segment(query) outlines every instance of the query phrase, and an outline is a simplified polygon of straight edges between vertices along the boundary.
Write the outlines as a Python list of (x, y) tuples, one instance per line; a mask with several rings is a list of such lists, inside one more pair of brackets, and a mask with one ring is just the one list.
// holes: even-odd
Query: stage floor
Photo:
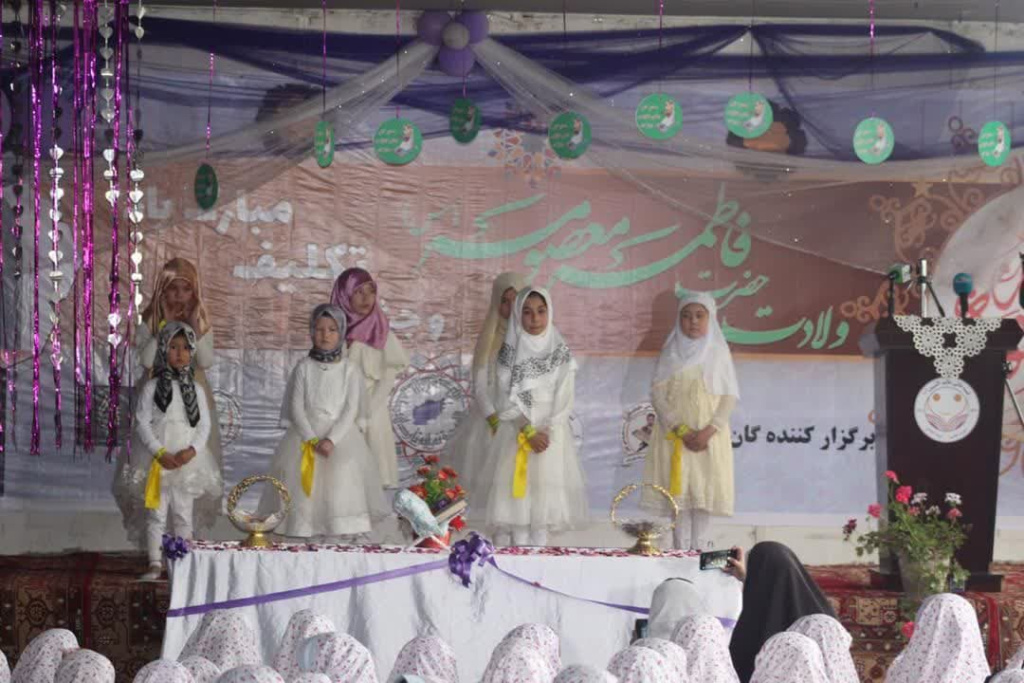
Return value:
[[(146, 564), (140, 554), (105, 554), (80, 552), (58, 555), (0, 556), (0, 647), (13, 667), (17, 655), (36, 634), (48, 628), (61, 627), (74, 631), (83, 647), (96, 649), (112, 659), (118, 672), (118, 683), (130, 683), (139, 668), (160, 656), (169, 592), (167, 583), (141, 583), (135, 580)], [(812, 567), (811, 572), (834, 604), (844, 624), (853, 635), (853, 652), (863, 683), (882, 683), (886, 668), (901, 647), (898, 593), (870, 589), (867, 565)], [(994, 569), (1006, 576), (1004, 591), (998, 594), (969, 593), (967, 597), (975, 606), (992, 665), (996, 668), (1024, 642), (1024, 564), (1003, 564)]]

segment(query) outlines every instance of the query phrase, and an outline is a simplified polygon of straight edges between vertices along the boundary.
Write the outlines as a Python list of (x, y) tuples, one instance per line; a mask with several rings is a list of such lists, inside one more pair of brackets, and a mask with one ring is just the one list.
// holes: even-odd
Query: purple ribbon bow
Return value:
[(494, 548), (491, 542), (474, 532), (468, 538), (457, 542), (451, 548), (449, 559), (449, 570), (460, 579), (464, 587), (469, 587), (471, 570), (474, 563), (483, 566), (491, 557), (494, 553)]
[(182, 559), (190, 550), (190, 545), (188, 541), (181, 537), (164, 534), (162, 538), (162, 544), (164, 556), (169, 560), (175, 560)]

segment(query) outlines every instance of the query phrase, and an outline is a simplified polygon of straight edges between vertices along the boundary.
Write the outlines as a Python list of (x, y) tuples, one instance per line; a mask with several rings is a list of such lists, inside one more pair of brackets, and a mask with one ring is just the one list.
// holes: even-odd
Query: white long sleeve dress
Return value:
[(377, 460), (379, 468), (379, 477), (384, 487), (396, 487), (399, 481), (398, 461), (389, 403), (390, 395), (398, 375), (409, 363), (408, 356), (394, 332), (389, 332), (384, 348), (377, 349), (358, 341), (352, 343), (348, 350), (347, 361), (361, 373), (366, 393), (366, 398), (360, 418), (367, 444)]

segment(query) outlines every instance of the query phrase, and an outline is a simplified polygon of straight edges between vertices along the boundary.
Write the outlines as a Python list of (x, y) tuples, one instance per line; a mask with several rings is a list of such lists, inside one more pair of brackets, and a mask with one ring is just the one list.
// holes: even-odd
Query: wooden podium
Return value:
[[(1002, 576), (990, 574), (995, 537), (996, 511), (1005, 391), (1003, 366), (1007, 352), (1016, 349), (1023, 333), (1015, 320), (1004, 320), (998, 329), (988, 334), (986, 347), (979, 355), (965, 359), (961, 379), (972, 387), (977, 396), (980, 409), (976, 426), (965, 438), (945, 444), (926, 436), (915, 419), (915, 401), (924, 385), (938, 377), (932, 358), (920, 354), (914, 347), (913, 335), (900, 329), (892, 318), (883, 318), (869, 328), (859, 343), (864, 354), (874, 358), (876, 457), (878, 472), (878, 502), (885, 504), (888, 498), (887, 484), (881, 474), (886, 470), (896, 471), (903, 482), (927, 493), (930, 502), (941, 503), (948, 491), (962, 495), (963, 522), (971, 526), (967, 541), (956, 557), (969, 573), (968, 589), (998, 593), (1002, 586)], [(887, 587), (899, 587), (899, 575), (895, 557), (884, 553), (880, 558), (880, 573), (875, 579)]]

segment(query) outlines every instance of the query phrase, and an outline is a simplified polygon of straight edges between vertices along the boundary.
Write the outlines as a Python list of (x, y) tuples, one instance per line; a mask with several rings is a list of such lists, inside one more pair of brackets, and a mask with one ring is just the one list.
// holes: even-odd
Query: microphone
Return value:
[[(911, 265), (906, 263), (895, 263), (887, 270), (887, 278), (894, 284), (907, 284), (913, 281), (913, 269)], [(1024, 254), (1022, 254), (1022, 267), (1024, 267)]]
[(964, 320), (968, 318), (968, 298), (973, 289), (973, 280), (971, 275), (963, 272), (955, 274), (953, 281), (953, 289), (955, 293), (959, 298), (961, 312), (961, 316)]
[(1019, 306), (1024, 310), (1024, 253), (1019, 253), (1022, 269), (1022, 284), (1019, 290), (1018, 294)]

